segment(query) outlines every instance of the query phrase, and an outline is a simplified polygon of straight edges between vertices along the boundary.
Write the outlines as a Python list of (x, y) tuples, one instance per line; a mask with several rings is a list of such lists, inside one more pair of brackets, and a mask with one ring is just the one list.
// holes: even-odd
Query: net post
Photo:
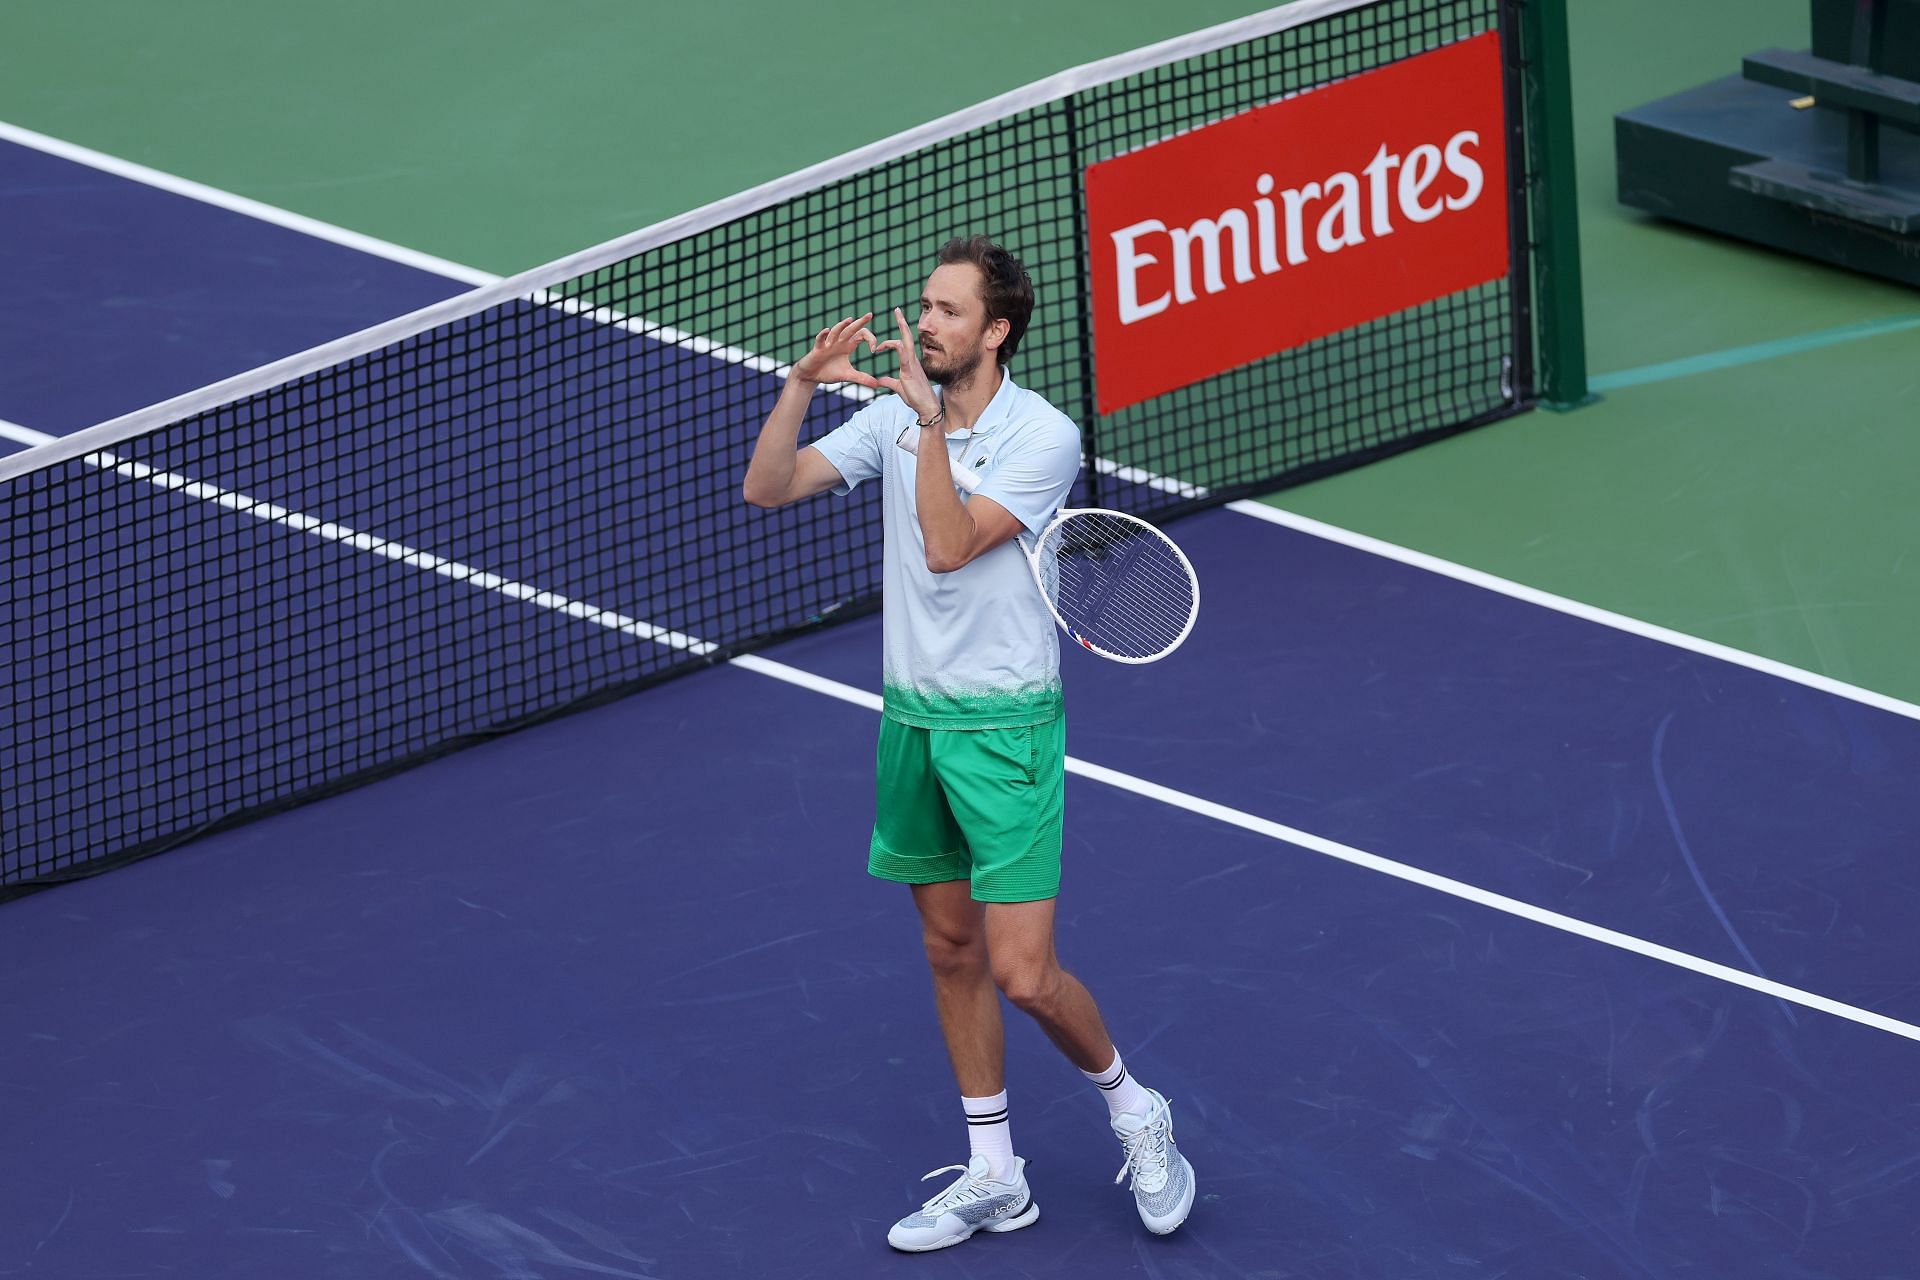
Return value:
[(1537, 318), (1540, 405), (1553, 410), (1568, 410), (1598, 400), (1588, 387), (1583, 320), (1575, 157), (1570, 90), (1571, 82), (1566, 0), (1523, 0), (1520, 10), (1530, 170), (1535, 312)]
[(1099, 453), (1097, 404), (1095, 399), (1093, 329), (1085, 176), (1077, 107), (1080, 93), (1075, 91), (1062, 98), (1072, 174), (1071, 180), (1076, 298), (1078, 302), (1079, 363), (1082, 394), (1079, 409), (1083, 448), (1082, 471), (1086, 479), (1087, 506), (1102, 507), (1102, 476), (1096, 463)]
[(1512, 313), (1511, 349), (1503, 358), (1503, 390), (1509, 403), (1519, 407), (1533, 408), (1538, 402), (1538, 364), (1535, 347), (1533, 240), (1530, 223), (1532, 171), (1528, 151), (1526, 58), (1521, 47), (1522, 14), (1528, 0), (1502, 0), (1497, 18), (1503, 64), (1502, 91), (1508, 128), (1504, 142), (1509, 185), (1505, 193), (1508, 207), (1509, 267), (1507, 290)]

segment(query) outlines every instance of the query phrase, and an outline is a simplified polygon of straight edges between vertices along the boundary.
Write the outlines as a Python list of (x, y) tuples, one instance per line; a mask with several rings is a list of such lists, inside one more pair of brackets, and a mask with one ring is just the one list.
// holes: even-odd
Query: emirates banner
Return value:
[(1491, 32), (1229, 118), (1087, 168), (1086, 185), (1092, 272), (1098, 410), (1107, 414), (1318, 338), (1508, 274), (1509, 256), (1505, 117), (1498, 36)]

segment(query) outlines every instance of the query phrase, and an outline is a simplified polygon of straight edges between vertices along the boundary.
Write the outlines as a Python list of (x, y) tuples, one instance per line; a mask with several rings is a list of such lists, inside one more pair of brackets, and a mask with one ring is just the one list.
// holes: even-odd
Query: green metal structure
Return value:
[(1619, 114), (1615, 125), (1621, 202), (1650, 212), (1908, 284), (1920, 284), (1920, 0), (1812, 0), (1812, 49), (1801, 51), (1773, 48), (1747, 54), (1741, 72)]

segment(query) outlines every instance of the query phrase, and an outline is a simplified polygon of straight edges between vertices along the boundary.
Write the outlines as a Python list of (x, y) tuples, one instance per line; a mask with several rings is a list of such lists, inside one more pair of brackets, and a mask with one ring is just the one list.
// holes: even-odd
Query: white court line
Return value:
[(18, 425), (4, 420), (0, 420), (0, 437), (31, 447), (51, 442), (59, 437)]
[[(1920, 1042), (1920, 1025), (1905, 1022), (1762, 977), (1375, 854), (1075, 757), (1068, 757), (1067, 772), (1190, 813), (1525, 920), (1908, 1039)], [(882, 699), (875, 694), (752, 654), (733, 659), (731, 664), (877, 712)]]
[[(1902, 700), (1771, 659), (1559, 595), (1257, 501), (1243, 499), (1225, 504), (1230, 511), (1445, 577), (1536, 606), (1752, 670), (1919, 721), (1920, 705)], [(1096, 470), (1117, 479), (1187, 499), (1205, 498), (1208, 489), (1105, 459), (1095, 459)]]
[[(1540, 590), (1498, 576), (1253, 501), (1228, 503), (1230, 510), (1630, 634), (1746, 668), (1911, 719), (1920, 720), (1919, 705), (1765, 657)], [(155, 170), (0, 121), (0, 138), (334, 243), (474, 285), (499, 283), (500, 277)], [(535, 298), (602, 322), (766, 373), (783, 376), (788, 366), (772, 359), (680, 331), (541, 291)], [(1206, 488), (1100, 458), (1094, 465), (1105, 474), (1185, 498), (1204, 497)], [(848, 385), (838, 391), (850, 399), (868, 398), (866, 390)], [(350, 335), (333, 346), (352, 342), (357, 335)]]
[[(519, 582), (438, 555), (286, 508), (254, 497), (106, 453), (96, 453), (82, 458), (87, 465), (196, 499), (208, 501), (227, 510), (336, 543), (486, 591), (654, 643), (702, 656), (713, 653), (718, 646), (691, 636)], [(0, 419), (0, 436), (31, 446), (59, 438)]]
[(467, 585), (641, 639), (698, 655), (711, 654), (717, 645), (534, 587), (452, 560), (201, 481), (103, 453), (85, 456), (85, 463), (118, 475), (214, 504), (231, 511), (393, 561)]
[[(1286, 3), (1209, 27), (1064, 70), (951, 113), (551, 263), (555, 283), (766, 208), (829, 183), (1076, 92), (1113, 83), (1144, 72), (1376, 4), (1384, 0), (1290, 0)], [(498, 282), (501, 277), (350, 231), (1, 121), (0, 138), (324, 239), (481, 286)]]
[(1229, 502), (1229, 510), (1529, 603), (1536, 606), (1746, 668), (1911, 719), (1920, 720), (1920, 705), (1902, 700), (1771, 659), (1528, 586), (1436, 557), (1255, 501)]
[(496, 283), (499, 276), (356, 232), (9, 123), (0, 120), (0, 139), (88, 167), (345, 247), (474, 286)]

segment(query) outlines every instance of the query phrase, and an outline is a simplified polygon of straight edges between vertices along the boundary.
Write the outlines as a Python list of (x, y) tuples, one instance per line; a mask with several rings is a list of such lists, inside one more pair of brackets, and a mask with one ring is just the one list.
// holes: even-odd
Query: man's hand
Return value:
[(917, 356), (912, 332), (902, 311), (896, 307), (894, 312), (902, 338), (882, 343), (875, 349), (880, 352), (892, 350), (898, 353), (900, 363), (899, 378), (877, 378), (875, 385), (895, 393), (924, 422), (939, 413), (940, 403)]
[(872, 312), (859, 317), (846, 319), (819, 332), (810, 351), (793, 365), (792, 375), (809, 382), (851, 382), (869, 388), (877, 388), (881, 381), (852, 365), (852, 356), (863, 344), (870, 353), (876, 350), (876, 337), (866, 326), (874, 316)]

